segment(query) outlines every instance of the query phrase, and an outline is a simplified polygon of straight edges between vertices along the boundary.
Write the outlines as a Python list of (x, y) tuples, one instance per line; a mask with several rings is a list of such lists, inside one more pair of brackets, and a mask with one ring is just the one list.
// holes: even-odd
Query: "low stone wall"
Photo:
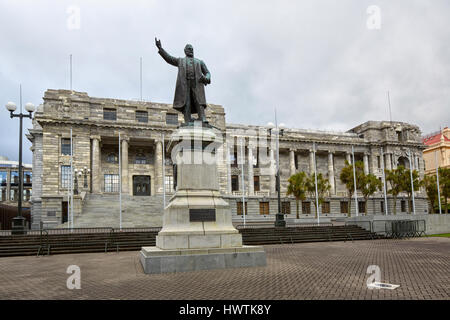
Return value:
[(414, 215), (406, 214), (398, 214), (396, 215), (387, 215), (389, 216), (377, 215), (373, 216), (373, 215), (353, 217), (347, 218), (347, 222), (353, 221), (355, 222), (359, 222), (361, 226), (367, 229), (368, 224), (364, 224), (364, 221), (368, 221), (372, 222), (373, 230), (375, 232), (380, 232), (384, 231), (384, 226), (383, 221), (388, 220), (425, 220), (426, 226), (426, 234), (433, 234), (450, 233), (450, 214), (418, 214)]

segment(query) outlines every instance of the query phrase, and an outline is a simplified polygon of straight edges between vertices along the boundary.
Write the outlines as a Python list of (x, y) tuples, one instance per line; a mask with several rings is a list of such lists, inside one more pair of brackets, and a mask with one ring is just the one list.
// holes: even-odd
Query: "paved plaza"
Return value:
[[(103, 253), (21, 257), (0, 258), (0, 299), (205, 299), (389, 299), (450, 299), (450, 238), (417, 238), (406, 240), (387, 240), (313, 243), (265, 246), (267, 254), (267, 266), (263, 267), (152, 275), (144, 275), (138, 252)], [(366, 281), (370, 275), (366, 273), (369, 265), (378, 265), (381, 271), (381, 281), (401, 285), (396, 290), (369, 290), (366, 286)], [(66, 272), (68, 265), (78, 265), (81, 271), (81, 289), (67, 290), (66, 282), (69, 276)]]

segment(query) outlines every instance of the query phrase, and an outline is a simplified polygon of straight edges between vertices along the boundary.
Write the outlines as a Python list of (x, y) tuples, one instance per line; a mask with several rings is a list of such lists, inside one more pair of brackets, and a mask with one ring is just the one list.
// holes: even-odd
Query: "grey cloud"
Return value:
[[(389, 119), (386, 92), (390, 89), (393, 119), (418, 124), (425, 133), (449, 124), (450, 44), (450, 31), (448, 19), (450, 4), (444, 0), (427, 2), (416, 0), (376, 1), (204, 1), (16, 1), (0, 1), (0, 105), (12, 100), (18, 103), (18, 84), (23, 83), (25, 102), (41, 103), (44, 91), (49, 88), (68, 88), (68, 56), (72, 52), (74, 61), (74, 89), (87, 92), (92, 96), (131, 99), (139, 97), (139, 56), (144, 58), (144, 100), (168, 103), (172, 101), (177, 70), (164, 63), (156, 52), (153, 37), (161, 38), (163, 46), (173, 55), (182, 56), (185, 43), (193, 43), (195, 55), (205, 61), (212, 74), (212, 85), (207, 87), (207, 101), (225, 106), (228, 123), (264, 124), (273, 120), (276, 106), (279, 120), (292, 127), (345, 131), (365, 121)], [(3, 105), (0, 109), (0, 154), (17, 159), (18, 120), (11, 120)], [(373, 3), (381, 8), (382, 26), (378, 32), (366, 29), (366, 8)], [(81, 30), (67, 30), (67, 8), (73, 4), (81, 9)], [(24, 160), (31, 163), (31, 155), (26, 142)]]

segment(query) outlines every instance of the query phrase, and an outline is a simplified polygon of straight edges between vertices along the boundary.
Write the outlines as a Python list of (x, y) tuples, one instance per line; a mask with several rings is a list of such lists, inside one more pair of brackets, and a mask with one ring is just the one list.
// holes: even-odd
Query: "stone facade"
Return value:
[[(64, 184), (63, 167), (70, 165), (70, 155), (64, 153), (63, 144), (68, 142), (72, 128), (73, 150), (73, 167), (84, 172), (78, 179), (77, 210), (77, 214), (83, 214), (83, 202), (87, 194), (117, 193), (119, 172), (119, 132), (121, 139), (121, 163), (122, 193), (130, 197), (136, 196), (159, 197), (165, 188), (169, 196), (173, 191), (173, 171), (168, 142), (172, 133), (183, 120), (182, 114), (176, 112), (170, 104), (89, 97), (86, 93), (64, 90), (47, 90), (33, 120), (33, 126), (28, 136), (33, 145), (33, 192), (32, 203), (33, 227), (37, 226), (41, 220), (56, 226), (64, 221), (63, 205), (67, 200), (68, 189)], [(316, 145), (316, 159), (317, 171), (327, 177), (332, 187), (326, 201), (329, 205), (330, 213), (320, 213), (329, 216), (345, 216), (341, 211), (341, 201), (347, 201), (347, 191), (338, 178), (346, 160), (351, 160), (351, 151), (353, 145), (355, 160), (363, 160), (365, 171), (382, 177), (382, 164), (388, 169), (404, 164), (408, 167), (408, 150), (412, 151), (414, 165), (423, 177), (424, 171), (422, 153), (424, 146), (421, 141), (419, 128), (414, 125), (398, 122), (381, 122), (369, 121), (346, 132), (331, 132), (296, 129), (286, 129), (279, 136), (279, 160), (281, 176), (281, 194), (284, 210), (290, 210), (290, 216), (295, 217), (295, 199), (285, 196), (288, 177), (297, 171), (314, 172), (312, 143)], [(238, 204), (244, 195), (249, 217), (273, 217), (278, 210), (275, 173), (276, 151), (275, 145), (276, 135), (266, 127), (226, 124), (223, 106), (209, 104), (206, 110), (207, 120), (223, 134), (225, 142), (218, 152), (224, 151), (218, 162), (219, 190), (229, 202), (235, 219), (241, 219), (237, 216)], [(380, 214), (383, 195), (380, 191), (369, 202), (369, 214)], [(416, 193), (416, 212), (426, 213), (426, 201), (423, 193)], [(301, 210), (302, 218), (314, 217), (314, 206), (310, 200), (310, 214)], [(163, 152), (167, 156), (164, 163), (165, 171), (163, 182)], [(398, 209), (404, 199), (399, 197)], [(267, 136), (269, 140), (265, 142), (260, 137)], [(389, 207), (393, 207), (392, 201), (388, 199)]]

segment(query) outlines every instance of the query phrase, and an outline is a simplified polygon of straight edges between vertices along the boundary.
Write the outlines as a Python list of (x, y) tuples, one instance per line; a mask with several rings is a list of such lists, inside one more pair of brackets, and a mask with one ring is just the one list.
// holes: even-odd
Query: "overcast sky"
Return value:
[[(279, 121), (296, 128), (345, 131), (368, 120), (390, 120), (386, 91), (390, 91), (393, 119), (418, 125), (425, 134), (450, 124), (450, 0), (408, 0), (366, 1), (362, 0), (258, 1), (243, 0), (201, 1), (75, 1), (40, 1), (0, 0), (0, 154), (17, 161), (19, 120), (10, 118), (3, 105), (10, 100), (19, 103), (19, 83), (23, 85), (23, 102), (42, 103), (42, 97), (46, 89), (69, 89), (69, 54), (73, 54), (73, 89), (97, 97), (139, 99), (139, 58), (143, 56), (143, 98), (150, 101), (172, 103), (177, 70), (161, 59), (154, 44), (154, 36), (160, 38), (164, 48), (173, 56), (183, 56), (184, 45), (190, 42), (194, 47), (194, 55), (205, 62), (211, 73), (211, 85), (205, 89), (208, 103), (221, 104), (225, 109), (227, 122), (261, 125), (273, 120), (276, 107)], [(366, 13), (371, 4), (380, 8), (381, 24), (379, 29), (369, 29), (366, 23), (376, 28), (376, 13)], [(31, 163), (30, 143), (24, 139), (24, 162)], [(23, 127), (30, 128), (30, 121), (26, 120)], [(80, 13), (78, 26), (76, 15), (78, 8)]]

